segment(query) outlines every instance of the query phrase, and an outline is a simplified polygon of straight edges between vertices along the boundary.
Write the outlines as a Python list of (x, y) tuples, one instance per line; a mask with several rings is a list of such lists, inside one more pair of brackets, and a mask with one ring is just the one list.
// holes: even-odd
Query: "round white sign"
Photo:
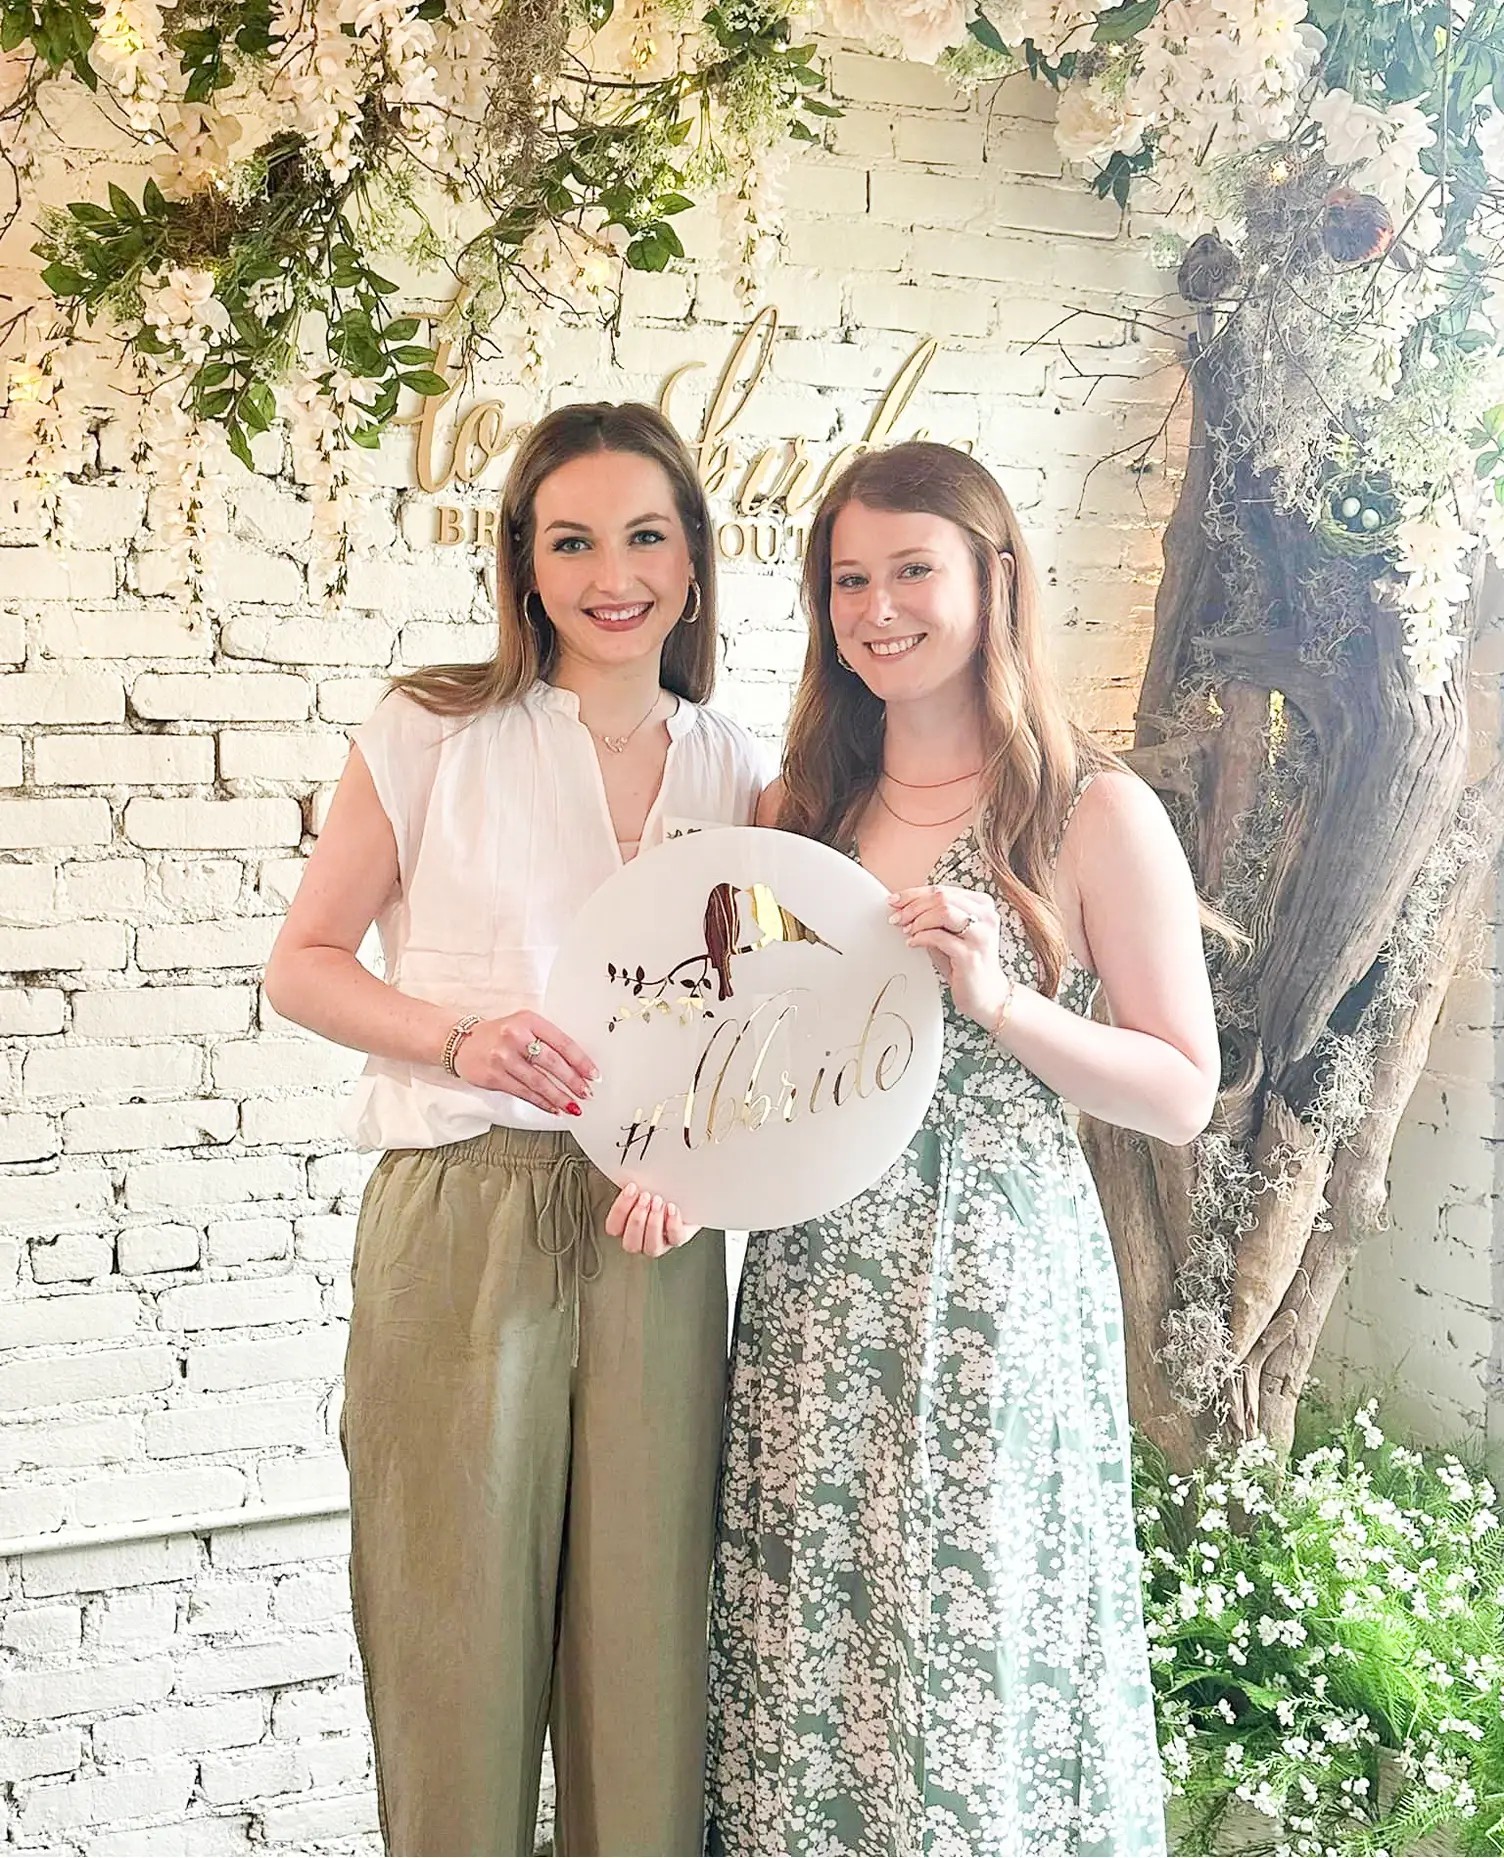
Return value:
[(558, 951), (543, 1011), (587, 1050), (603, 1074), (572, 1131), (597, 1167), (618, 1183), (632, 1180), (675, 1203), (690, 1223), (742, 1229), (782, 1227), (828, 1212), (870, 1185), (902, 1152), (922, 1119), (938, 1080), (942, 1035), (941, 990), (930, 959), (890, 924), (886, 889), (854, 860), (800, 836), (760, 828), (716, 828), (688, 833), (632, 860), (589, 899)]

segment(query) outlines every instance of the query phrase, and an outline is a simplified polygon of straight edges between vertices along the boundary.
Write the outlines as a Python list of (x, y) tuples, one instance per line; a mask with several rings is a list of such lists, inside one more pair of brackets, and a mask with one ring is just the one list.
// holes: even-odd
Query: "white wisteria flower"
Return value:
[(1393, 595), (1404, 617), (1405, 651), (1420, 695), (1439, 695), (1462, 641), (1455, 633), (1456, 615), (1471, 596), (1471, 578), (1466, 566), (1477, 542), (1453, 509), (1442, 503), (1411, 499), (1395, 531), (1396, 564), (1403, 577)]
[(151, 163), (151, 176), (168, 199), (185, 200), (226, 179), (232, 166), (231, 150), (242, 137), (241, 120), (207, 103), (187, 103), (165, 107), (160, 124), (169, 145), (158, 152)]
[(162, 341), (171, 345), (188, 365), (194, 366), (207, 358), (211, 336), (229, 328), (229, 313), (216, 296), (214, 274), (200, 268), (173, 267), (162, 283), (142, 291), (143, 319)]
[(1084, 50), (1090, 43), (1093, 29), (1100, 14), (1108, 10), (1114, 0), (1033, 0), (1003, 0), (992, 17), (1005, 43), (1016, 46), (1028, 39), (1048, 59), (1055, 60), (1066, 50)]
[(90, 54), (94, 66), (120, 99), (130, 126), (139, 132), (153, 128), (173, 75), (164, 38), (162, 13), (155, 0), (108, 0), (95, 26), (95, 35)]
[(1211, 228), (1223, 203), (1220, 197), (1227, 165), (1264, 146), (1282, 141), (1294, 126), (1314, 58), (1313, 42), (1304, 30), (1306, 0), (1169, 0), (1141, 32), (1137, 65), (1126, 87), (1127, 108), (1153, 132), (1155, 144), (1154, 182), (1172, 225), (1186, 236)]
[(347, 10), (335, 0), (281, 0), (273, 14), (273, 33), (284, 42), (272, 88), (274, 99), (290, 109), (294, 126), (309, 139), (331, 181), (339, 184), (349, 179), (357, 166), (363, 83), (357, 37), (345, 31)]
[[(183, 406), (181, 379), (160, 380), (146, 398), (141, 421), (141, 457), (149, 466), (152, 481), (147, 514), (165, 591), (186, 603), (213, 604), (216, 592), (213, 575), (212, 542), (224, 533), (228, 523), (223, 494), (225, 476), (223, 436), (189, 417)], [(152, 379), (155, 365), (144, 360), (143, 372)]]

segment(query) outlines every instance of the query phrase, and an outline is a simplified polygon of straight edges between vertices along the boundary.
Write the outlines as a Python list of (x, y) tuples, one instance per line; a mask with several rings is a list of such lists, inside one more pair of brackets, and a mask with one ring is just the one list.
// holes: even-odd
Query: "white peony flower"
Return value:
[(819, 0), (818, 15), (821, 28), (832, 37), (859, 41), (877, 33), (880, 29), (869, 12), (865, 0)]
[(867, 14), (878, 34), (895, 41), (905, 58), (913, 62), (931, 64), (948, 48), (958, 44), (966, 37), (968, 8), (967, 0), (867, 0)]
[(1068, 160), (1102, 165), (1114, 152), (1135, 153), (1142, 145), (1144, 121), (1134, 115), (1120, 86), (1107, 87), (1099, 80), (1071, 83), (1065, 88), (1058, 109), (1054, 134), (1057, 147)]

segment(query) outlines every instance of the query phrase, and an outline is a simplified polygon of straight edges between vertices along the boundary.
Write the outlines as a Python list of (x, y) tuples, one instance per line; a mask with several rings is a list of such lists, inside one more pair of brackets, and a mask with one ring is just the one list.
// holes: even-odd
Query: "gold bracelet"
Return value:
[(1012, 975), (1005, 976), (1007, 988), (1002, 1002), (989, 1028), (989, 1037), (996, 1041), (1014, 1005), (1019, 984)]
[(458, 1077), (456, 1058), (458, 1050), (463, 1041), (481, 1022), (480, 1015), (469, 1015), (459, 1020), (449, 1032), (441, 1061), (443, 1069), (453, 1076)]

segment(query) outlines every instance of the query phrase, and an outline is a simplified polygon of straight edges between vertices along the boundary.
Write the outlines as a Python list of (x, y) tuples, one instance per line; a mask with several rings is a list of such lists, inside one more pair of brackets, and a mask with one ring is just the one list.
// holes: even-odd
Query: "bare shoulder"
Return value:
[(1084, 789), (1071, 817), (1062, 844), (1062, 857), (1073, 863), (1107, 861), (1177, 848), (1179, 843), (1166, 810), (1154, 790), (1137, 775), (1128, 770), (1109, 768), (1098, 773)]
[(775, 777), (762, 793), (757, 806), (755, 824), (762, 827), (777, 827), (785, 796), (785, 788), (781, 778)]

